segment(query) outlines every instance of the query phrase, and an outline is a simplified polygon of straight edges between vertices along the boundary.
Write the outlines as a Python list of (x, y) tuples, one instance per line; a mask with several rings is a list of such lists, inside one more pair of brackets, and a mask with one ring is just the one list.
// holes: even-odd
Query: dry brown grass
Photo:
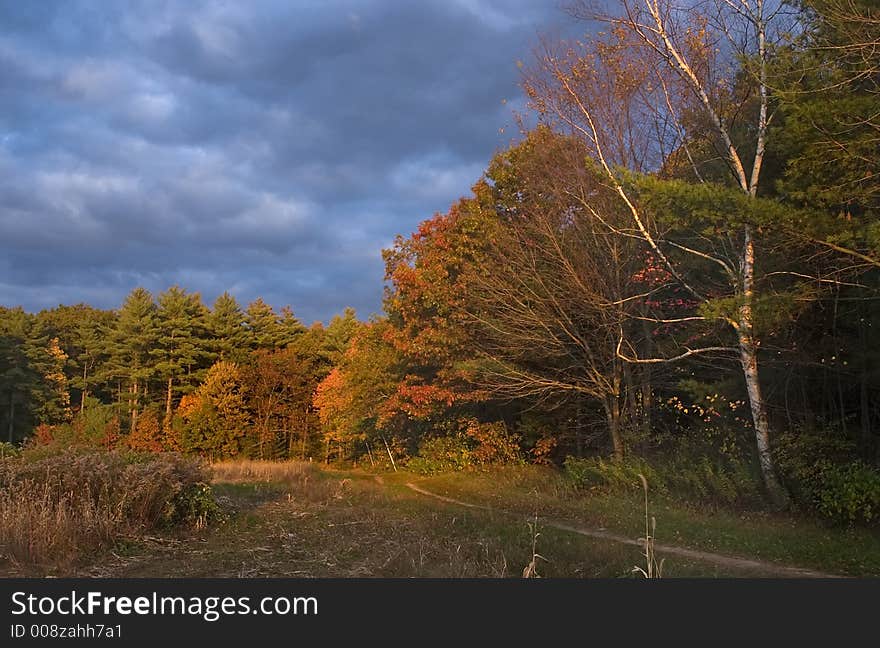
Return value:
[(0, 545), (9, 559), (18, 564), (34, 567), (50, 563), (58, 565), (73, 563), (85, 549), (94, 549), (106, 546), (114, 540), (119, 528), (118, 516), (105, 507), (97, 506), (90, 497), (78, 497), (74, 492), (57, 494), (49, 484), (38, 486), (30, 482), (23, 482), (4, 488), (0, 494)]
[(111, 546), (123, 537), (135, 536), (164, 525), (183, 521), (202, 514), (209, 496), (200, 484), (208, 479), (206, 472), (198, 462), (175, 455), (144, 455), (96, 450), (63, 451), (49, 456), (23, 456), (0, 461), (0, 551), (9, 562), (22, 568), (38, 571), (67, 568), (83, 556)]
[(307, 462), (295, 461), (286, 461), (282, 462), (253, 460), (236, 460), (215, 463), (211, 466), (213, 481), (222, 483), (287, 482), (300, 482), (305, 479), (315, 477), (319, 472), (313, 465)]
[(246, 459), (214, 463), (211, 467), (214, 483), (241, 487), (247, 490), (255, 487), (254, 496), (260, 491), (265, 495), (269, 493), (284, 493), (288, 500), (306, 501), (316, 503), (332, 499), (339, 499), (346, 490), (350, 488), (350, 480), (344, 479), (340, 481), (333, 479), (309, 462), (295, 461), (270, 461)]

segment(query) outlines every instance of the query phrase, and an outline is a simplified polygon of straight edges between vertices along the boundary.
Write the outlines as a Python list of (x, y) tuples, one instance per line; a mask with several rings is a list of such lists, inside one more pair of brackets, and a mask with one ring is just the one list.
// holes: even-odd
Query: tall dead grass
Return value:
[(286, 461), (280, 462), (256, 460), (236, 460), (214, 463), (211, 467), (214, 482), (231, 483), (276, 482), (299, 482), (306, 478), (315, 477), (319, 472), (311, 463), (298, 461)]
[(70, 566), (83, 556), (113, 545), (121, 538), (145, 533), (158, 527), (184, 522), (203, 522), (213, 511), (213, 501), (205, 484), (208, 478), (206, 469), (196, 461), (172, 454), (141, 454), (96, 450), (61, 451), (48, 456), (21, 456), (0, 461), (0, 551), (8, 560), (19, 565), (38, 568)]
[(263, 484), (270, 488), (287, 494), (289, 500), (307, 501), (315, 504), (331, 502), (342, 498), (355, 487), (350, 479), (338, 480), (330, 477), (311, 463), (299, 461), (270, 461), (246, 459), (220, 462), (212, 464), (213, 482), (247, 486)]

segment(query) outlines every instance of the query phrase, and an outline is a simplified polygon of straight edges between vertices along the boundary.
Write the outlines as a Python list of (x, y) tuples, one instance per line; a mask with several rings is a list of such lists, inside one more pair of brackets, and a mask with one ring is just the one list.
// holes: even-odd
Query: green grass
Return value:
[[(225, 521), (186, 536), (152, 538), (80, 571), (75, 575), (126, 577), (431, 577), (447, 578), (520, 577), (532, 558), (532, 533), (524, 519), (494, 512), (464, 509), (427, 498), (395, 484), (378, 485), (370, 474), (310, 470), (299, 472), (277, 472), (253, 482), (241, 474), (228, 481), (217, 481), (212, 485), (226, 515)], [(547, 527), (539, 521), (536, 551), (547, 560), (538, 560), (538, 575), (549, 577), (633, 577), (632, 568), (643, 560), (640, 548), (603, 541)], [(708, 563), (681, 560), (667, 568), (667, 576), (722, 576), (743, 575)]]
[[(384, 488), (368, 480), (326, 474), (301, 489), (302, 484), (215, 484), (231, 515), (228, 521), (185, 544), (156, 549), (119, 567), (114, 575), (125, 577), (177, 575), (187, 577), (226, 576), (267, 577), (275, 576), (320, 577), (518, 577), (531, 559), (531, 534), (527, 525), (504, 516), (461, 511)], [(539, 529), (538, 550), (550, 560), (539, 564), (539, 574), (549, 576), (626, 576), (639, 557), (637, 548), (623, 548), (551, 529)]]
[[(424, 477), (403, 472), (382, 474), (382, 484), (366, 472), (253, 466), (244, 471), (227, 467), (216, 472), (213, 487), (225, 516), (205, 529), (147, 537), (126, 544), (67, 575), (113, 577), (520, 577), (532, 558), (532, 533), (526, 521), (538, 514), (537, 552), (547, 560), (537, 560), (538, 575), (549, 577), (635, 577), (631, 570), (644, 562), (641, 548), (552, 528), (548, 523), (553, 519), (637, 538), (644, 533), (644, 508), (640, 491), (620, 494), (575, 492), (558, 472), (533, 467), (501, 468), (485, 473), (455, 473)], [(880, 538), (875, 531), (829, 529), (808, 520), (764, 514), (701, 510), (652, 498), (651, 511), (657, 518), (657, 542), (843, 574), (872, 575), (880, 574)], [(772, 570), (726, 566), (676, 555), (667, 557), (663, 577), (773, 576)], [(432, 492), (513, 512), (470, 509), (417, 494), (404, 485), (415, 481)]]
[[(793, 515), (694, 507), (651, 495), (651, 514), (657, 518), (656, 542), (847, 575), (880, 576), (880, 530), (865, 528), (837, 528), (814, 520)], [(573, 490), (561, 474), (548, 468), (498, 468), (489, 473), (451, 473), (420, 479), (419, 483), (433, 492), (463, 500), (530, 515), (537, 509), (541, 515), (636, 537), (644, 534), (643, 494), (635, 483), (631, 493), (584, 492)], [(399, 482), (408, 480), (402, 475), (392, 479)]]

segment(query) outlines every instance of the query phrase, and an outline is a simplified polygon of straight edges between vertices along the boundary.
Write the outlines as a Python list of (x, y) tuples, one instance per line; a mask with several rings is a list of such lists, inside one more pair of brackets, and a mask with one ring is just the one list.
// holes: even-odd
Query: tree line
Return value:
[(845, 447), (847, 460), (875, 466), (880, 458), (880, 419), (877, 344), (880, 235), (877, 170), (880, 14), (865, 0), (712, 0), (695, 4), (666, 0), (623, 0), (611, 14), (582, 1), (568, 8), (588, 33), (581, 41), (542, 40), (521, 75), (536, 125), (494, 159), (466, 196), (384, 251), (386, 287), (382, 315), (360, 323), (350, 310), (325, 327), (305, 328), (288, 309), (278, 315), (259, 299), (244, 311), (226, 294), (208, 311), (196, 296), (173, 287), (157, 299), (138, 289), (113, 313), (76, 305), (29, 315), (16, 308), (2, 311), (1, 417), (12, 439), (25, 437), (35, 425), (62, 426), (87, 413), (93, 400), (113, 409), (119, 436), (214, 456), (358, 458), (401, 457), (434, 446), (453, 453), (450, 438), (483, 458), (526, 456), (539, 463), (600, 452), (617, 460), (692, 447), (709, 456), (750, 462), (772, 500), (784, 505), (791, 487), (778, 468), (778, 453), (792, 447), (804, 461)]
[(524, 130), (520, 142), (497, 154), (471, 193), (386, 251), (386, 316), (355, 336), (352, 347), (317, 390), (324, 425), (340, 434), (426, 436), (457, 434), (479, 445), (499, 425), (537, 458), (599, 451), (620, 460), (687, 441), (713, 457), (733, 454), (753, 463), (771, 500), (784, 506), (790, 489), (781, 483), (776, 457), (793, 443), (804, 462), (840, 459), (834, 448), (848, 447), (847, 461), (878, 461), (877, 283), (880, 253), (877, 189), (879, 16), (873, 3), (856, 0), (676, 2), (672, 0), (623, 0), (612, 14), (587, 1), (568, 8), (589, 32), (583, 40), (539, 42), (522, 82), (539, 126)]
[(351, 308), (324, 325), (317, 323), (308, 328), (286, 307), (278, 313), (260, 298), (243, 309), (229, 293), (222, 294), (209, 310), (198, 295), (175, 286), (155, 297), (143, 288), (134, 289), (117, 310), (101, 310), (82, 304), (48, 309), (32, 315), (19, 308), (0, 308), (0, 424), (9, 442), (19, 441), (35, 434), (112, 444), (122, 440), (132, 448), (184, 450), (218, 458), (244, 454), (267, 458), (303, 456), (320, 443), (317, 417), (311, 404), (313, 390), (340, 357), (358, 323)]

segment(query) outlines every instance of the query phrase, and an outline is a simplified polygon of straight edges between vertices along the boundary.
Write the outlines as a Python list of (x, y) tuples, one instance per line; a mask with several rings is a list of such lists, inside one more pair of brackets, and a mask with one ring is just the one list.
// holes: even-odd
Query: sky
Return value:
[(554, 0), (129, 0), (125, 2), (0, 0), (0, 304), (34, 311), (64, 303), (116, 308), (131, 289), (142, 285), (156, 294), (175, 284), (200, 293), (208, 304), (226, 289), (245, 305), (259, 296), (279, 309), (288, 304), (306, 323), (326, 319), (352, 305), (362, 319), (380, 311), (383, 281), (382, 249), (470, 191), (493, 155), (518, 134), (512, 112), (523, 107), (517, 60), (528, 61), (539, 34), (556, 32), (570, 22)]

